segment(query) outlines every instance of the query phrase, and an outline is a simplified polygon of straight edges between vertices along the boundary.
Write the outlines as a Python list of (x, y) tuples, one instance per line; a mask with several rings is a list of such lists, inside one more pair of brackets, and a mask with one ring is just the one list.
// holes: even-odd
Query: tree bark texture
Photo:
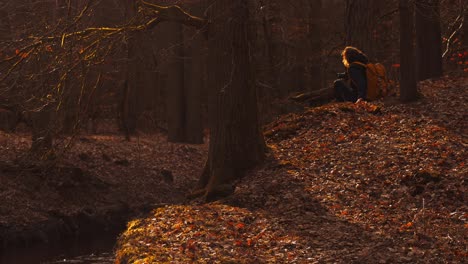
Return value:
[(417, 76), (418, 80), (424, 80), (430, 78), (438, 77), (442, 76), (443, 69), (442, 68), (442, 45), (441, 30), (439, 6), (441, 0), (417, 0), (416, 2), (415, 15), (417, 55)]
[(250, 29), (249, 5), (248, 0), (218, 0), (212, 4), (209, 11), (211, 20), (210, 37), (209, 45), (212, 56), (210, 60), (212, 69), (217, 69), (211, 75), (214, 79), (209, 83), (216, 84), (217, 94), (217, 106), (214, 126), (211, 130), (209, 153), (205, 168), (200, 180), (200, 184), (208, 201), (217, 186), (232, 182), (242, 177), (246, 170), (262, 162), (264, 158), (265, 148), (264, 138), (259, 125), (257, 109), (257, 99), (252, 68), (251, 40)]
[(346, 20), (345, 24), (346, 38), (346, 45), (357, 47), (365, 53), (372, 59), (374, 56), (374, 37), (375, 13), (376, 12), (375, 7), (378, 1), (372, 0), (346, 0)]
[(406, 102), (415, 100), (417, 97), (417, 91), (415, 71), (415, 63), (413, 39), (414, 25), (414, 8), (413, 3), (408, 0), (400, 0), (399, 4), (400, 18), (400, 65), (401, 78), (400, 87), (400, 99)]

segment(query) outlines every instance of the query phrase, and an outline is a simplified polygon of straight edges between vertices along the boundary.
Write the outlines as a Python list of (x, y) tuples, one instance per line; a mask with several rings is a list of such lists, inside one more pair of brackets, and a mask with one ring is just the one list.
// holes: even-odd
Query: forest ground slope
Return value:
[[(206, 156), (207, 145), (190, 145), (169, 143), (163, 134), (135, 136), (131, 142), (124, 140), (123, 136), (114, 134), (82, 135), (73, 140), (72, 150), (58, 155), (58, 159), (52, 161), (52, 166), (47, 169), (42, 166), (31, 165), (25, 155), (30, 145), (30, 135), (26, 133), (5, 133), (0, 131), (0, 202), (0, 251), (11, 247), (30, 246), (39, 243), (52, 243), (77, 235), (98, 234), (105, 231), (114, 233), (123, 229), (129, 218), (163, 204), (176, 204), (185, 202), (185, 195), (196, 181)], [(70, 138), (60, 138), (56, 140), (67, 142)]]
[(155, 263), (168, 262), (185, 263), (192, 261), (199, 263), (445, 263), (462, 263), (468, 259), (467, 154), (467, 102), (468, 78), (446, 78), (420, 82), (421, 99), (415, 103), (401, 104), (391, 98), (383, 102), (363, 104), (335, 103), (308, 109), (301, 113), (286, 115), (266, 126), (265, 133), (269, 150), (267, 161), (264, 165), (252, 171), (238, 184), (234, 195), (216, 203), (167, 206), (153, 211), (147, 218), (132, 221), (120, 239), (117, 254), (117, 263)]

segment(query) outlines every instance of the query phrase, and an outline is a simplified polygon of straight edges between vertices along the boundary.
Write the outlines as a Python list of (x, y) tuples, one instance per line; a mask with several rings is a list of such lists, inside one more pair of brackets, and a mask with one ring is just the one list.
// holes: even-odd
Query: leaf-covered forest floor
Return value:
[(237, 186), (235, 194), (223, 200), (208, 204), (191, 203), (183, 205), (167, 206), (154, 210), (148, 217), (130, 222), (127, 231), (120, 237), (117, 253), (117, 263), (379, 263), (464, 263), (468, 260), (467, 149), (468, 108), (467, 103), (468, 78), (446, 78), (420, 83), (421, 100), (408, 104), (402, 104), (391, 98), (383, 102), (371, 104), (334, 103), (307, 109), (303, 113), (289, 114), (266, 126), (265, 133), (269, 151), (266, 163), (250, 172)]
[(116, 219), (125, 220), (128, 215), (160, 207), (147, 217), (130, 222), (128, 231), (120, 238), (117, 256), (121, 263), (134, 263), (138, 259), (157, 263), (168, 261), (179, 262), (242, 263), (463, 263), (468, 258), (467, 155), (467, 99), (468, 78), (448, 78), (420, 83), (423, 98), (415, 103), (401, 104), (392, 99), (374, 104), (361, 105), (334, 103), (283, 116), (265, 127), (265, 133), (269, 151), (265, 164), (253, 170), (238, 184), (234, 195), (216, 203), (206, 204), (185, 201), (184, 195), (195, 185), (207, 155), (207, 145), (191, 145), (167, 143), (164, 135), (142, 135), (128, 143), (119, 135), (80, 136), (54, 169), (46, 172), (36, 167), (25, 167), (13, 162), (30, 147), (29, 134), (0, 132), (0, 248), (37, 242), (52, 241), (66, 235), (108, 228)]
[(35, 166), (25, 166), (27, 158), (23, 157), (30, 145), (30, 135), (21, 133), (8, 133), (0, 132), (0, 205), (0, 254), (2, 248), (30, 245), (35, 243), (54, 242), (69, 236), (80, 234), (121, 230), (130, 216), (145, 213), (154, 208), (166, 204), (176, 204), (185, 202), (185, 194), (194, 184), (205, 159), (207, 151), (207, 145), (189, 145), (168, 143), (165, 135), (145, 135), (133, 138), (131, 142), (125, 141), (122, 135), (104, 135), (82, 136), (73, 141), (72, 150), (66, 153), (54, 162), (58, 162), (53, 168), (47, 171)]

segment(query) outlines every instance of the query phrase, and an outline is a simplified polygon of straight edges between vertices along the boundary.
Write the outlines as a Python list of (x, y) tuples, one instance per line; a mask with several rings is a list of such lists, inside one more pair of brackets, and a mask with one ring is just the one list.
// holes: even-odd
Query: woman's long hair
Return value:
[(369, 62), (368, 57), (360, 50), (356, 48), (351, 46), (348, 46), (341, 52), (343, 65), (347, 68), (349, 68), (350, 64), (357, 61), (366, 64)]

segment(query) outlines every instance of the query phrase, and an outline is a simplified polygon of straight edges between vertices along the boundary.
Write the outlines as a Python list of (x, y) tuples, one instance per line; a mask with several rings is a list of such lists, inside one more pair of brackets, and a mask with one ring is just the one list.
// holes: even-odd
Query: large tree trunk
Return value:
[(417, 97), (417, 91), (415, 71), (414, 44), (413, 46), (414, 16), (414, 8), (413, 3), (410, 3), (409, 0), (400, 0), (399, 4), (400, 18), (400, 51), (401, 69), (400, 96), (401, 100), (405, 102), (415, 100)]
[(251, 38), (248, 0), (218, 0), (212, 4), (209, 11), (211, 20), (211, 38), (209, 44), (212, 58), (209, 62), (216, 63), (210, 67), (215, 71), (211, 75), (215, 80), (209, 83), (216, 83), (218, 91), (216, 116), (214, 126), (211, 131), (209, 155), (199, 183), (203, 189), (200, 193), (205, 195), (207, 200), (215, 199), (217, 188), (225, 184), (229, 184), (243, 176), (246, 170), (262, 162), (264, 158), (265, 146), (263, 135), (259, 126), (257, 114), (257, 99), (252, 68), (252, 53), (250, 43)]
[(417, 0), (416, 3), (415, 22), (416, 26), (417, 60), (417, 74), (418, 80), (424, 80), (430, 78), (438, 77), (442, 76), (442, 49), (441, 28), (440, 23), (439, 0)]
[(374, 58), (374, 48), (375, 44), (373, 40), (373, 34), (375, 22), (375, 7), (378, 1), (372, 0), (346, 0), (346, 21), (345, 25), (346, 35), (346, 45), (354, 46), (360, 49), (367, 54), (370, 58)]

